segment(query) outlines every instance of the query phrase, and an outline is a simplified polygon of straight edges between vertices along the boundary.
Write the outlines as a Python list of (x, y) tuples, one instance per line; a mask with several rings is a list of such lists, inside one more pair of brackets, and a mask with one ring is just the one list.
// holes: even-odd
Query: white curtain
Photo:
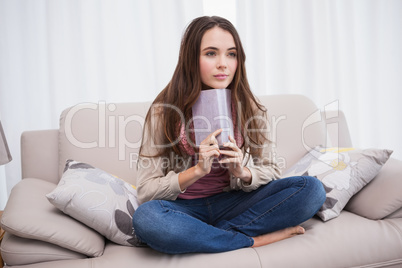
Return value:
[(186, 25), (194, 18), (205, 14), (210, 15), (217, 14), (231, 19), (239, 31), (247, 54), (247, 70), (254, 93), (258, 95), (294, 93), (309, 96), (320, 108), (339, 99), (340, 108), (345, 111), (355, 147), (378, 147), (394, 149), (394, 156), (402, 160), (402, 128), (398, 117), (402, 115), (402, 107), (399, 103), (402, 97), (402, 1), (394, 0), (190, 0), (0, 0), (0, 115), (14, 161), (0, 168), (0, 209), (4, 206), (9, 191), (20, 179), (20, 152), (19, 141), (22, 131), (57, 128), (59, 115), (64, 108), (82, 102), (119, 102), (152, 100), (170, 79), (176, 64), (181, 36)]
[(333, 102), (339, 103), (339, 107), (345, 112), (348, 122), (354, 146), (362, 148), (373, 147), (394, 149), (393, 157), (402, 159), (402, 125), (399, 119), (402, 115), (402, 33), (402, 1), (398, 0), (262, 0), (248, 1), (237, 0), (237, 26), (245, 47), (247, 57), (247, 70), (250, 82), (256, 94), (280, 94), (289, 93), (309, 96), (321, 109)]
[(199, 0), (115, 0), (0, 0), (0, 114), (11, 152), (14, 160), (0, 169), (0, 210), (4, 207), (7, 196), (14, 185), (21, 179), (20, 164), (20, 136), (23, 131), (57, 128), (59, 116), (62, 110), (77, 103), (106, 101), (111, 102), (145, 101), (152, 100), (156, 95), (169, 81), (177, 62), (181, 36), (187, 24), (194, 18), (203, 15), (203, 2)]

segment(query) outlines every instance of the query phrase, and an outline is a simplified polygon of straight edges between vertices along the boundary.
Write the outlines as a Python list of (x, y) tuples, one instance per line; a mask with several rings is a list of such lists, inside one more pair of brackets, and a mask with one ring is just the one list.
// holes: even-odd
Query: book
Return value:
[(216, 130), (222, 128), (223, 130), (216, 138), (220, 147), (225, 143), (229, 141), (229, 135), (234, 137), (232, 115), (231, 92), (229, 89), (211, 89), (209, 90), (202, 90), (198, 99), (192, 108), (194, 130), (196, 146), (199, 146), (202, 141), (209, 135)]

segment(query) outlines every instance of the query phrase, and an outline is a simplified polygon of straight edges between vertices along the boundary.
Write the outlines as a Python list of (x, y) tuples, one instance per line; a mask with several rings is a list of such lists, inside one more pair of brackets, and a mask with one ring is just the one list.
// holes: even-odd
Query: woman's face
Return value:
[(217, 89), (226, 88), (233, 80), (237, 67), (237, 51), (233, 37), (229, 32), (218, 27), (214, 27), (204, 33), (201, 41), (200, 52), (200, 65), (201, 79), (204, 84), (211, 88)]

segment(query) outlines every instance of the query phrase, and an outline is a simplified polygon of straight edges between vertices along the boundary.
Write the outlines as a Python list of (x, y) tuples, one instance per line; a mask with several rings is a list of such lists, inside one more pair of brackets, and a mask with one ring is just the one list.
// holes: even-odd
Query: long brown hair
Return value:
[[(168, 155), (173, 152), (182, 157), (186, 152), (181, 151), (178, 143), (176, 142), (180, 134), (180, 126), (184, 123), (186, 127), (188, 122), (191, 118), (191, 114), (192, 107), (198, 98), (203, 87), (200, 74), (200, 66), (199, 62), (201, 41), (205, 32), (215, 27), (219, 27), (228, 32), (233, 36), (237, 52), (237, 60), (238, 64), (236, 72), (232, 81), (228, 88), (231, 89), (232, 103), (237, 104), (237, 109), (239, 121), (237, 125), (242, 127), (241, 135), (245, 141), (243, 145), (247, 151), (253, 154), (260, 152), (260, 147), (266, 140), (261, 133), (253, 131), (246, 131), (249, 129), (258, 129), (260, 124), (255, 117), (259, 109), (265, 117), (266, 111), (263, 105), (259, 104), (250, 89), (246, 74), (245, 63), (246, 56), (237, 31), (231, 22), (223, 18), (215, 16), (203, 16), (195, 19), (189, 24), (182, 38), (178, 62), (172, 78), (168, 84), (159, 94), (154, 101), (152, 105), (162, 104), (163, 109), (157, 109), (162, 129), (158, 130), (164, 132), (162, 144), (171, 146), (164, 146), (154, 157)], [(151, 108), (145, 118), (145, 126), (151, 127)], [(183, 117), (178, 113), (177, 109), (182, 112)], [(250, 144), (259, 145), (259, 146), (250, 146)]]

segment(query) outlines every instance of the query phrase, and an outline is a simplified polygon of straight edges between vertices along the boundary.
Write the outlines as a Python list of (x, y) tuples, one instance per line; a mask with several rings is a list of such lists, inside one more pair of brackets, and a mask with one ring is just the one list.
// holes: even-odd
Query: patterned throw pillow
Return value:
[(132, 217), (138, 205), (136, 188), (130, 184), (99, 169), (87, 164), (71, 160), (67, 160), (63, 175), (57, 187), (50, 193), (46, 196), (51, 203), (66, 214), (72, 217), (97, 231), (104, 236), (115, 243), (128, 246), (139, 245), (132, 223)]
[(306, 175), (316, 177), (322, 182), (327, 193), (327, 197), (325, 202), (317, 214), (324, 222), (338, 216), (352, 196), (358, 192), (374, 178), (393, 152), (391, 150), (369, 149), (364, 150), (352, 148), (328, 148), (316, 147), (307, 154), (293, 166), (282, 175), (285, 177)]

